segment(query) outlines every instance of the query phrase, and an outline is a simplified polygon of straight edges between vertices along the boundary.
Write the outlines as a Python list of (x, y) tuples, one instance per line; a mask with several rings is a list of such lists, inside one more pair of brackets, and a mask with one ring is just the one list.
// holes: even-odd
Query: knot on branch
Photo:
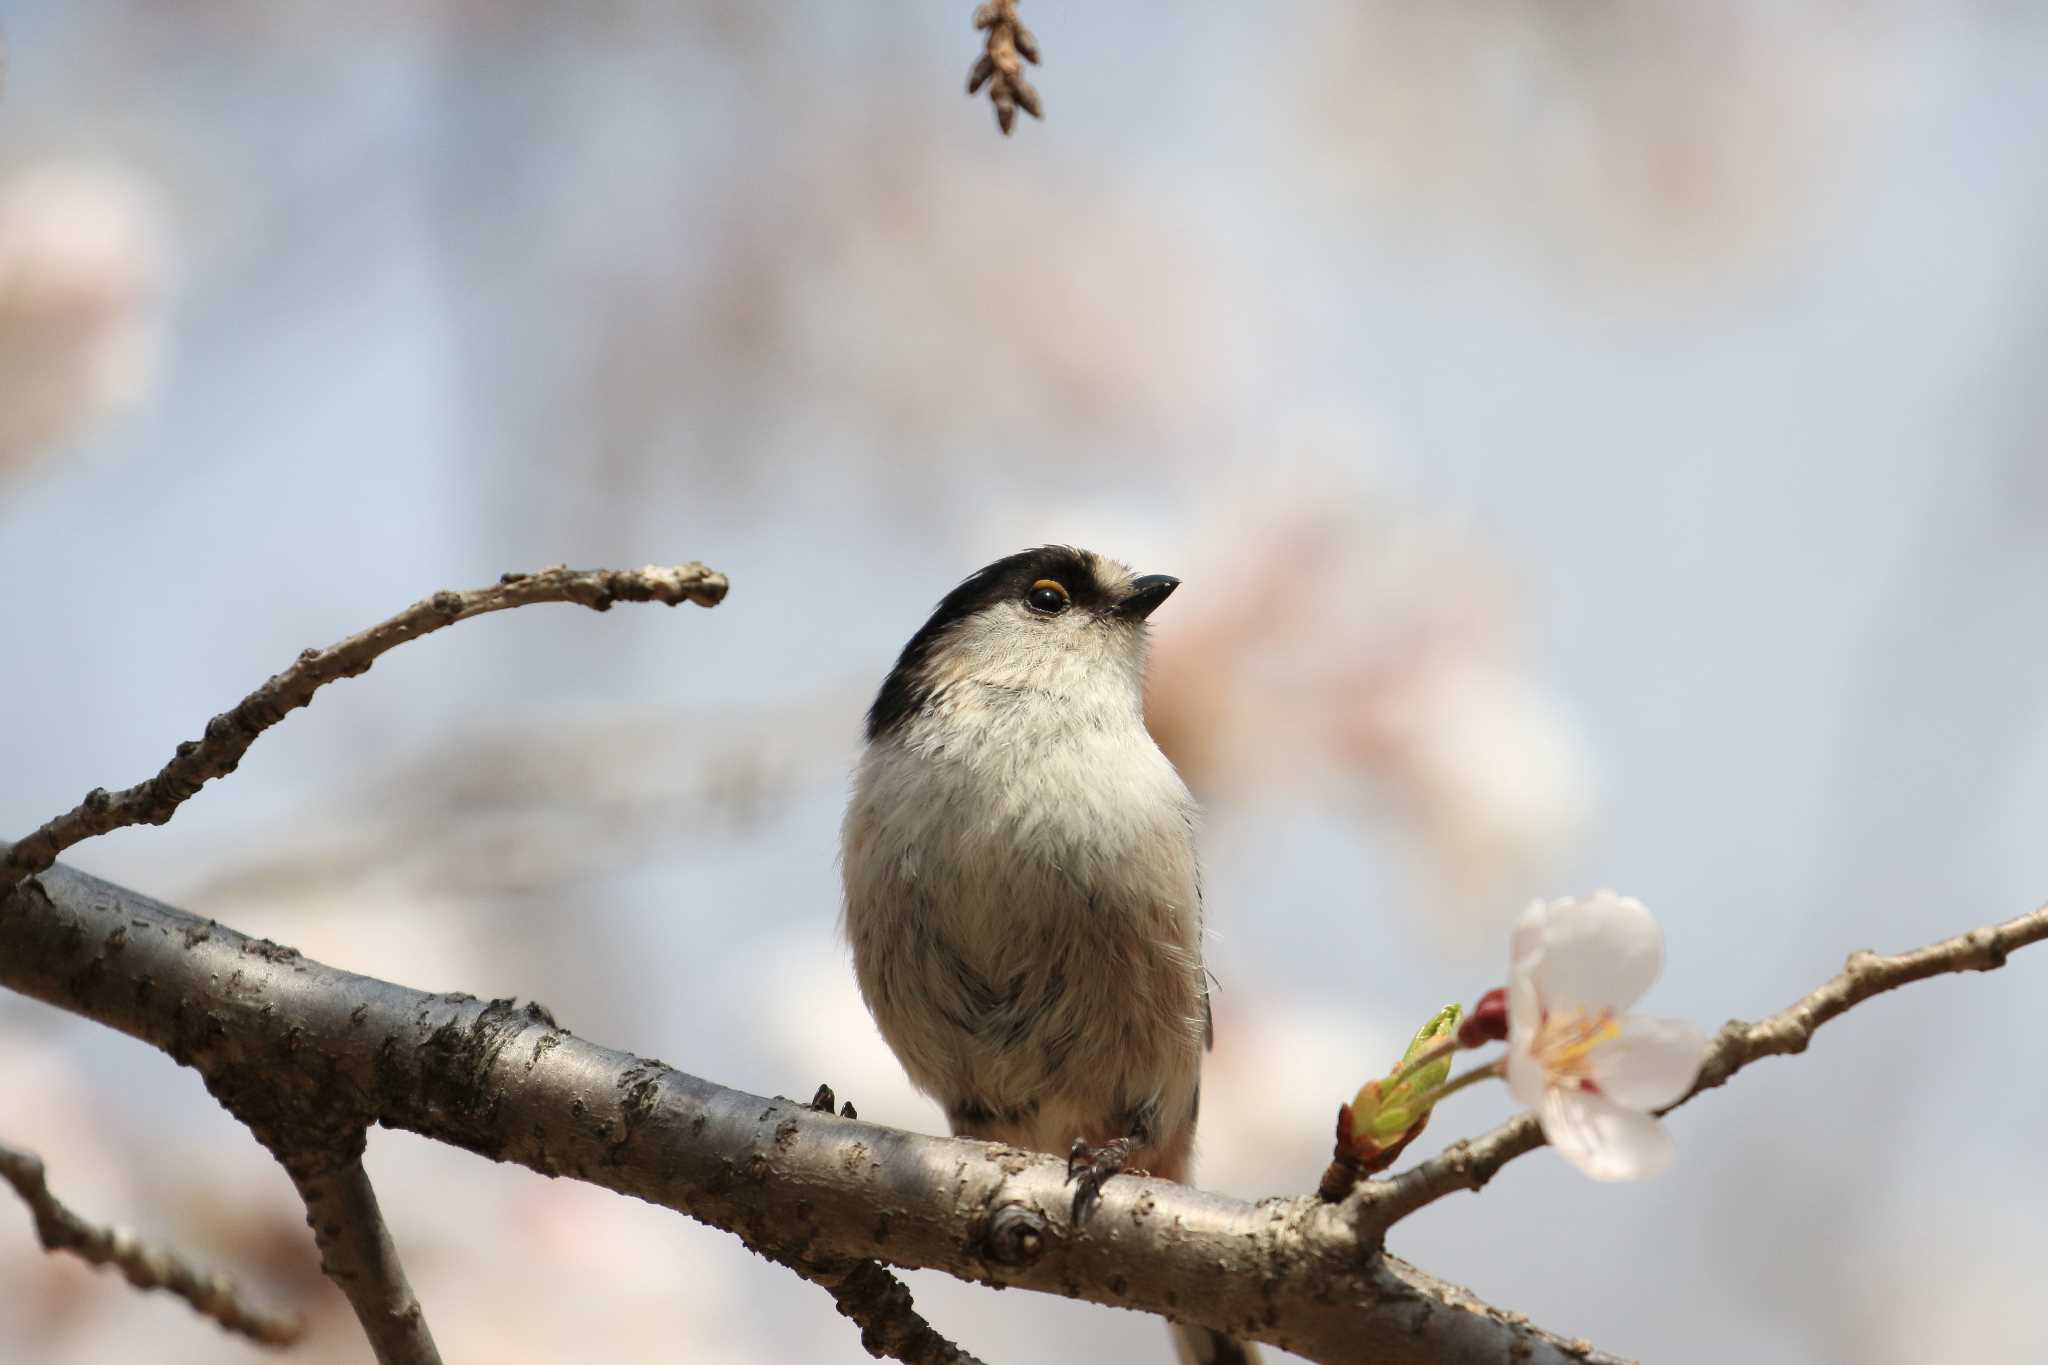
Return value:
[(1042, 1215), (1024, 1204), (1012, 1202), (1001, 1206), (990, 1216), (981, 1252), (986, 1260), (1012, 1269), (1031, 1265), (1043, 1255), (1051, 1230)]
[(1977, 970), (1994, 970), (2004, 965), (2007, 959), (2008, 951), (2000, 925), (1974, 930), (1970, 936), (1973, 948), (1978, 954)]

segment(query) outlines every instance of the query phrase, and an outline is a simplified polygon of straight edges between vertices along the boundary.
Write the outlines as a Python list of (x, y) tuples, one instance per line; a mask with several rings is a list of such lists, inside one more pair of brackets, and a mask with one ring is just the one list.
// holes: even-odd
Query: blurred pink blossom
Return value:
[(166, 276), (163, 248), (147, 192), (127, 173), (110, 168), (54, 163), (23, 170), (0, 182), (0, 471), (29, 463), (90, 419), (139, 404), (153, 389), (161, 341), (158, 307)]
[(1495, 905), (1561, 860), (1579, 837), (1594, 797), (1591, 765), (1574, 718), (1526, 665), (1516, 644), (1528, 594), (1515, 584), (1497, 552), (1418, 494), (1383, 487), (1347, 488), (1333, 469), (1288, 480), (1318, 493), (1316, 502), (1241, 501), (1236, 516), (1244, 531), (1201, 539), (1233, 548), (1204, 562), (1174, 558), (1172, 569), (1191, 583), (1156, 629), (1147, 721), (1198, 793), (1321, 772), (1357, 776), (1382, 795), (1423, 856), (1440, 905), (1462, 911)]

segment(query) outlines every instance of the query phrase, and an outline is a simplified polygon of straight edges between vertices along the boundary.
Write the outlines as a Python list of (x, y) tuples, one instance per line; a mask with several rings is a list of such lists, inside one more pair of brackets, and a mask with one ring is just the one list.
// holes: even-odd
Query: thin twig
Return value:
[(381, 1365), (440, 1365), (441, 1358), (401, 1262), (360, 1158), (316, 1172), (292, 1171), (320, 1252), (322, 1269), (346, 1295)]
[(386, 620), (324, 649), (307, 649), (293, 664), (207, 724), (203, 740), (181, 742), (173, 759), (153, 778), (114, 794), (95, 788), (76, 808), (52, 820), (16, 844), (0, 865), (0, 889), (50, 867), (63, 851), (90, 837), (141, 823), (162, 825), (208, 781), (231, 773), (257, 737), (293, 710), (307, 705), (322, 685), (366, 671), (379, 656), (396, 646), (462, 620), (500, 610), (544, 602), (570, 602), (603, 612), (616, 601), (654, 601), (673, 606), (686, 601), (713, 607), (727, 594), (727, 578), (697, 562), (673, 567), (650, 566), (637, 570), (572, 570), (556, 565), (533, 574), (506, 574), (498, 584), (467, 591), (440, 591)]
[(971, 97), (986, 83), (1000, 129), (1007, 136), (1013, 131), (1019, 107), (1038, 120), (1044, 117), (1038, 93), (1023, 74), (1023, 63), (1037, 64), (1041, 56), (1034, 36), (1018, 19), (1015, 0), (987, 0), (974, 12), (974, 27), (985, 32), (984, 50), (971, 68), (966, 89)]
[(899, 1360), (904, 1365), (984, 1365), (980, 1360), (939, 1333), (915, 1308), (910, 1290), (896, 1275), (872, 1260), (821, 1266), (792, 1257), (782, 1262), (800, 1276), (826, 1289), (835, 1300), (839, 1312), (860, 1327), (862, 1345), (874, 1358)]
[[(1721, 1086), (1737, 1072), (1762, 1058), (1804, 1052), (1819, 1027), (1869, 998), (1936, 975), (1997, 969), (2015, 949), (2048, 939), (2048, 905), (1997, 925), (1976, 929), (1914, 950), (1886, 957), (1862, 950), (1850, 955), (1843, 971), (1786, 1009), (1754, 1023), (1737, 1020), (1725, 1025), (1709, 1048), (1693, 1089), (1660, 1113), (1668, 1113), (1703, 1092)], [(1534, 1114), (1522, 1114), (1481, 1137), (1452, 1143), (1444, 1152), (1391, 1179), (1365, 1182), (1353, 1199), (1362, 1237), (1376, 1238), (1395, 1222), (1454, 1191), (1481, 1189), (1508, 1162), (1545, 1144)]]
[(68, 1208), (48, 1189), (42, 1160), (32, 1154), (0, 1145), (0, 1174), (30, 1207), (38, 1238), (46, 1251), (70, 1251), (93, 1265), (117, 1267), (130, 1284), (142, 1289), (162, 1289), (187, 1301), (195, 1310), (231, 1332), (268, 1346), (289, 1346), (301, 1337), (305, 1328), (297, 1318), (277, 1316), (245, 1303), (239, 1286), (229, 1277), (197, 1270), (179, 1253), (167, 1247), (142, 1243), (127, 1229), (95, 1227)]

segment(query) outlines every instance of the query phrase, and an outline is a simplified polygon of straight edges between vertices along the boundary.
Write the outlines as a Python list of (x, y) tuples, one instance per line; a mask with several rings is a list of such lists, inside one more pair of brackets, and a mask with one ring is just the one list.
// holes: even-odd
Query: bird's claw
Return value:
[(1119, 1138), (1095, 1148), (1083, 1138), (1076, 1138), (1069, 1151), (1067, 1182), (1076, 1185), (1072, 1208), (1072, 1220), (1076, 1227), (1085, 1221), (1099, 1201), (1101, 1188), (1112, 1177), (1119, 1174), (1145, 1175), (1143, 1171), (1130, 1168), (1127, 1164), (1134, 1150), (1134, 1142), (1128, 1138)]

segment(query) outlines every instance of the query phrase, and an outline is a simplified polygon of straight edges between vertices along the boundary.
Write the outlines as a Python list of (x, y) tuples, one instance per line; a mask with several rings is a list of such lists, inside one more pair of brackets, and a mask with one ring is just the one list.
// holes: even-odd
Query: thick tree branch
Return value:
[[(1787, 1008), (1756, 1023), (1734, 1020), (1725, 1025), (1712, 1043), (1694, 1087), (1664, 1113), (1725, 1082), (1743, 1068), (1766, 1057), (1804, 1052), (1820, 1026), (1873, 996), (1937, 975), (1999, 969), (2014, 950), (2048, 939), (2048, 905), (1997, 925), (1980, 928), (1910, 951), (1886, 957), (1862, 950), (1852, 954), (1841, 973)], [(1481, 1137), (1452, 1143), (1444, 1152), (1395, 1177), (1362, 1183), (1347, 1205), (1356, 1209), (1361, 1236), (1375, 1237), (1403, 1217), (1457, 1190), (1480, 1190), (1508, 1162), (1545, 1144), (1534, 1115), (1522, 1114)]]
[(114, 794), (95, 788), (78, 806), (16, 843), (0, 865), (0, 888), (47, 869), (63, 851), (89, 837), (141, 823), (162, 824), (206, 782), (232, 772), (255, 739), (293, 710), (308, 705), (319, 688), (338, 679), (359, 675), (387, 650), (456, 622), (495, 611), (542, 602), (568, 602), (603, 611), (617, 601), (654, 601), (673, 606), (689, 600), (708, 607), (724, 599), (727, 578), (697, 562), (673, 567), (649, 566), (639, 570), (572, 570), (557, 565), (532, 574), (506, 574), (498, 584), (467, 591), (440, 591), (390, 618), (324, 649), (309, 649), (230, 710), (211, 719), (201, 740), (180, 743), (172, 760), (153, 778)]
[(1402, 1365), (1607, 1360), (1582, 1343), (1564, 1341), (1362, 1245), (1343, 1209), (1309, 1198), (1252, 1204), (1154, 1179), (1113, 1180), (1084, 1230), (1068, 1226), (1064, 1163), (1047, 1155), (965, 1140), (919, 1136), (725, 1088), (574, 1037), (539, 1006), (424, 993), (340, 971), (60, 866), (0, 897), (0, 984), (146, 1040), (199, 1071), (213, 1095), (278, 1153), (332, 1151), (373, 1121), (667, 1206), (735, 1234), (761, 1254), (830, 1277), (870, 1259), (1156, 1313), (1276, 1344), (1318, 1360)]
[(397, 1253), (360, 1157), (321, 1169), (292, 1171), (321, 1255), (322, 1269), (347, 1296), (380, 1365), (440, 1365), (440, 1356)]
[(143, 1289), (162, 1289), (187, 1301), (195, 1310), (217, 1322), (222, 1328), (268, 1346), (286, 1346), (299, 1340), (304, 1326), (296, 1319), (276, 1316), (248, 1304), (233, 1279), (195, 1269), (185, 1258), (171, 1248), (143, 1243), (126, 1229), (96, 1227), (69, 1209), (48, 1189), (42, 1160), (29, 1153), (0, 1145), (0, 1177), (12, 1185), (31, 1210), (38, 1239), (48, 1251), (70, 1251), (93, 1265), (117, 1267), (130, 1284)]

